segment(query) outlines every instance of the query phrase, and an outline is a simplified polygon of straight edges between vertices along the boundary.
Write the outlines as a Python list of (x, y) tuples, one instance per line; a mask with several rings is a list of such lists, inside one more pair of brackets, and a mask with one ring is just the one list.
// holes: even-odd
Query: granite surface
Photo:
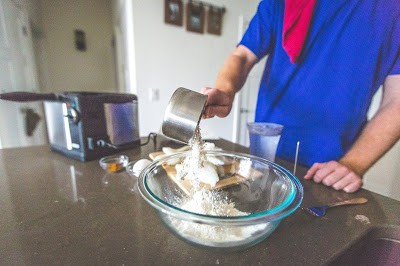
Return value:
[[(130, 176), (125, 172), (114, 174), (108, 174), (99, 166), (98, 161), (80, 162), (51, 151), (49, 146), (35, 146), (31, 147), (0, 150), (0, 265), (108, 264), (115, 265), (202, 265), (322, 265), (371, 228), (384, 224), (400, 225), (400, 202), (363, 189), (353, 194), (348, 194), (302, 179), (307, 169), (299, 166), (296, 172), (304, 187), (304, 198), (302, 206), (333, 202), (362, 196), (368, 198), (369, 202), (363, 205), (340, 207), (329, 210), (325, 217), (321, 218), (312, 217), (299, 208), (296, 212), (283, 220), (275, 232), (268, 238), (255, 246), (241, 252), (226, 252), (194, 246), (179, 239), (165, 228), (150, 205), (141, 198), (136, 185), (136, 178)], [(159, 137), (155, 146), (151, 142), (144, 146), (122, 152), (130, 157), (130, 161), (147, 158), (149, 153), (160, 150), (164, 146), (177, 147), (181, 145)], [(247, 149), (224, 140), (215, 140), (216, 145), (230, 151), (247, 152)], [(294, 166), (290, 163), (278, 160), (278, 163), (291, 170)], [(367, 222), (356, 218), (357, 214), (369, 219)]]

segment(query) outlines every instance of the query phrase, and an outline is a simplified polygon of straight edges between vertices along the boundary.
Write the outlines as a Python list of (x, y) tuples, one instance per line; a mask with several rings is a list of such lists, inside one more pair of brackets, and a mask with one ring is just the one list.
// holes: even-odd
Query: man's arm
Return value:
[(305, 177), (307, 179), (312, 179), (316, 182), (321, 182), (338, 190), (343, 190), (348, 193), (357, 191), (362, 185), (362, 177), (372, 165), (382, 157), (400, 138), (400, 75), (391, 75), (386, 78), (383, 88), (383, 97), (381, 105), (377, 113), (367, 124), (359, 137), (348, 152), (337, 162), (333, 161), (325, 163), (316, 163), (310, 168)]
[(210, 118), (216, 116), (221, 117), (225, 117), (230, 113), (235, 94), (237, 92), (242, 88), (252, 67), (256, 64), (258, 60), (254, 53), (246, 47), (240, 44), (229, 56), (223, 65), (219, 73), (218, 74), (214, 88), (202, 88), (201, 92), (208, 95), (208, 99), (206, 109), (204, 113), (204, 118)]

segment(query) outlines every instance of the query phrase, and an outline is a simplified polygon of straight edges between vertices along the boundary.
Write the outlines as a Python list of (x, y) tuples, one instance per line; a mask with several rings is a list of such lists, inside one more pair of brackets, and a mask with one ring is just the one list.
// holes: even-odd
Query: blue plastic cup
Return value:
[(275, 161), (276, 152), (280, 139), (283, 128), (283, 125), (272, 123), (257, 122), (253, 122), (247, 124), (249, 132), (250, 142), (250, 154), (267, 159), (271, 161)]

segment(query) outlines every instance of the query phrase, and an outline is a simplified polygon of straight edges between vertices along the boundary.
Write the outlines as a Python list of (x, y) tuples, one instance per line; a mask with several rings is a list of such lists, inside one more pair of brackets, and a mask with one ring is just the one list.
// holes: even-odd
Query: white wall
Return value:
[[(49, 84), (46, 84), (46, 91), (64, 91), (71, 90), (94, 91), (109, 91), (115, 90), (115, 71), (113, 50), (111, 44), (113, 35), (111, 5), (111, 0), (76, 0), (72, 1), (58, 0), (40, 0), (43, 30), (43, 38), (45, 38), (46, 44)], [(87, 48), (86, 52), (81, 52), (75, 49), (74, 38), (74, 29), (83, 30), (86, 34)]]
[[(364, 188), (386, 196), (388, 196), (400, 200), (400, 141), (398, 141), (396, 145), (387, 153), (372, 167), (369, 170), (364, 177)], [(382, 95), (382, 88), (375, 95), (370, 108), (368, 116), (370, 120), (375, 114), (379, 107), (381, 101)]]
[[(256, 9), (259, 0), (241, 0), (231, 1), (227, 0), (213, 1), (207, 1), (218, 6), (225, 6), (226, 10), (223, 21), (223, 28), (221, 36), (194, 33), (186, 31), (184, 18), (184, 27), (164, 24), (164, 0), (133, 0), (134, 35), (136, 66), (136, 88), (129, 88), (133, 91), (137, 90), (139, 101), (139, 110), (140, 130), (141, 136), (153, 131), (158, 132), (161, 126), (164, 113), (170, 97), (177, 87), (184, 87), (198, 91), (204, 86), (213, 86), (218, 71), (227, 56), (234, 48), (237, 42), (239, 16), (244, 14), (251, 17)], [(218, 136), (230, 140), (232, 139), (233, 114), (223, 119), (213, 119), (205, 121), (201, 124), (203, 135), (208, 136)], [(159, 89), (159, 101), (149, 102), (149, 88)], [(186, 7), (187, 1), (184, 1)]]
[(400, 201), (400, 140), (387, 154), (386, 154), (368, 171), (364, 177), (364, 188), (386, 196), (391, 197)]
[[(1, 12), (6, 12), (0, 15), (2, 19), (0, 25), (7, 30), (1, 32), (6, 35), (0, 37), (11, 40), (2, 43), (0, 50), (2, 65), (8, 66), (4, 69), (9, 71), (1, 71), (1, 84), (0, 91), (8, 92), (17, 91), (29, 91), (33, 92), (37, 91), (39, 86), (37, 72), (37, 66), (34, 59), (34, 48), (32, 44), (32, 36), (29, 25), (31, 20), (33, 22), (38, 19), (37, 9), (32, 0), (1, 0), (2, 8)], [(26, 115), (22, 110), (31, 109), (42, 117), (41, 104), (36, 102), (15, 103), (2, 101), (0, 104), (1, 109), (0, 114), (0, 148), (7, 148), (36, 145), (42, 144), (46, 143), (45, 130), (43, 119), (38, 124), (32, 135), (28, 136), (25, 131)], [(26, 30), (23, 35), (21, 30), (24, 28)]]

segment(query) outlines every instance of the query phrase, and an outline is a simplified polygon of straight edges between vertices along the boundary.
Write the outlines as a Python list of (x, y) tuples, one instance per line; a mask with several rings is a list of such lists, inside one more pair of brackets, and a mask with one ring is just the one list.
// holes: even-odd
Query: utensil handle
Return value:
[(348, 200), (347, 200), (340, 202), (333, 203), (328, 205), (330, 207), (345, 205), (358, 204), (362, 204), (368, 202), (368, 199), (362, 197), (360, 198), (356, 198)]
[(44, 94), (40, 93), (26, 92), (7, 92), (9, 93), (4, 93), (0, 94), (0, 99), (11, 101), (23, 102), (38, 101), (47, 101), (45, 100), (52, 101), (57, 101), (58, 99), (57, 95), (53, 93)]

